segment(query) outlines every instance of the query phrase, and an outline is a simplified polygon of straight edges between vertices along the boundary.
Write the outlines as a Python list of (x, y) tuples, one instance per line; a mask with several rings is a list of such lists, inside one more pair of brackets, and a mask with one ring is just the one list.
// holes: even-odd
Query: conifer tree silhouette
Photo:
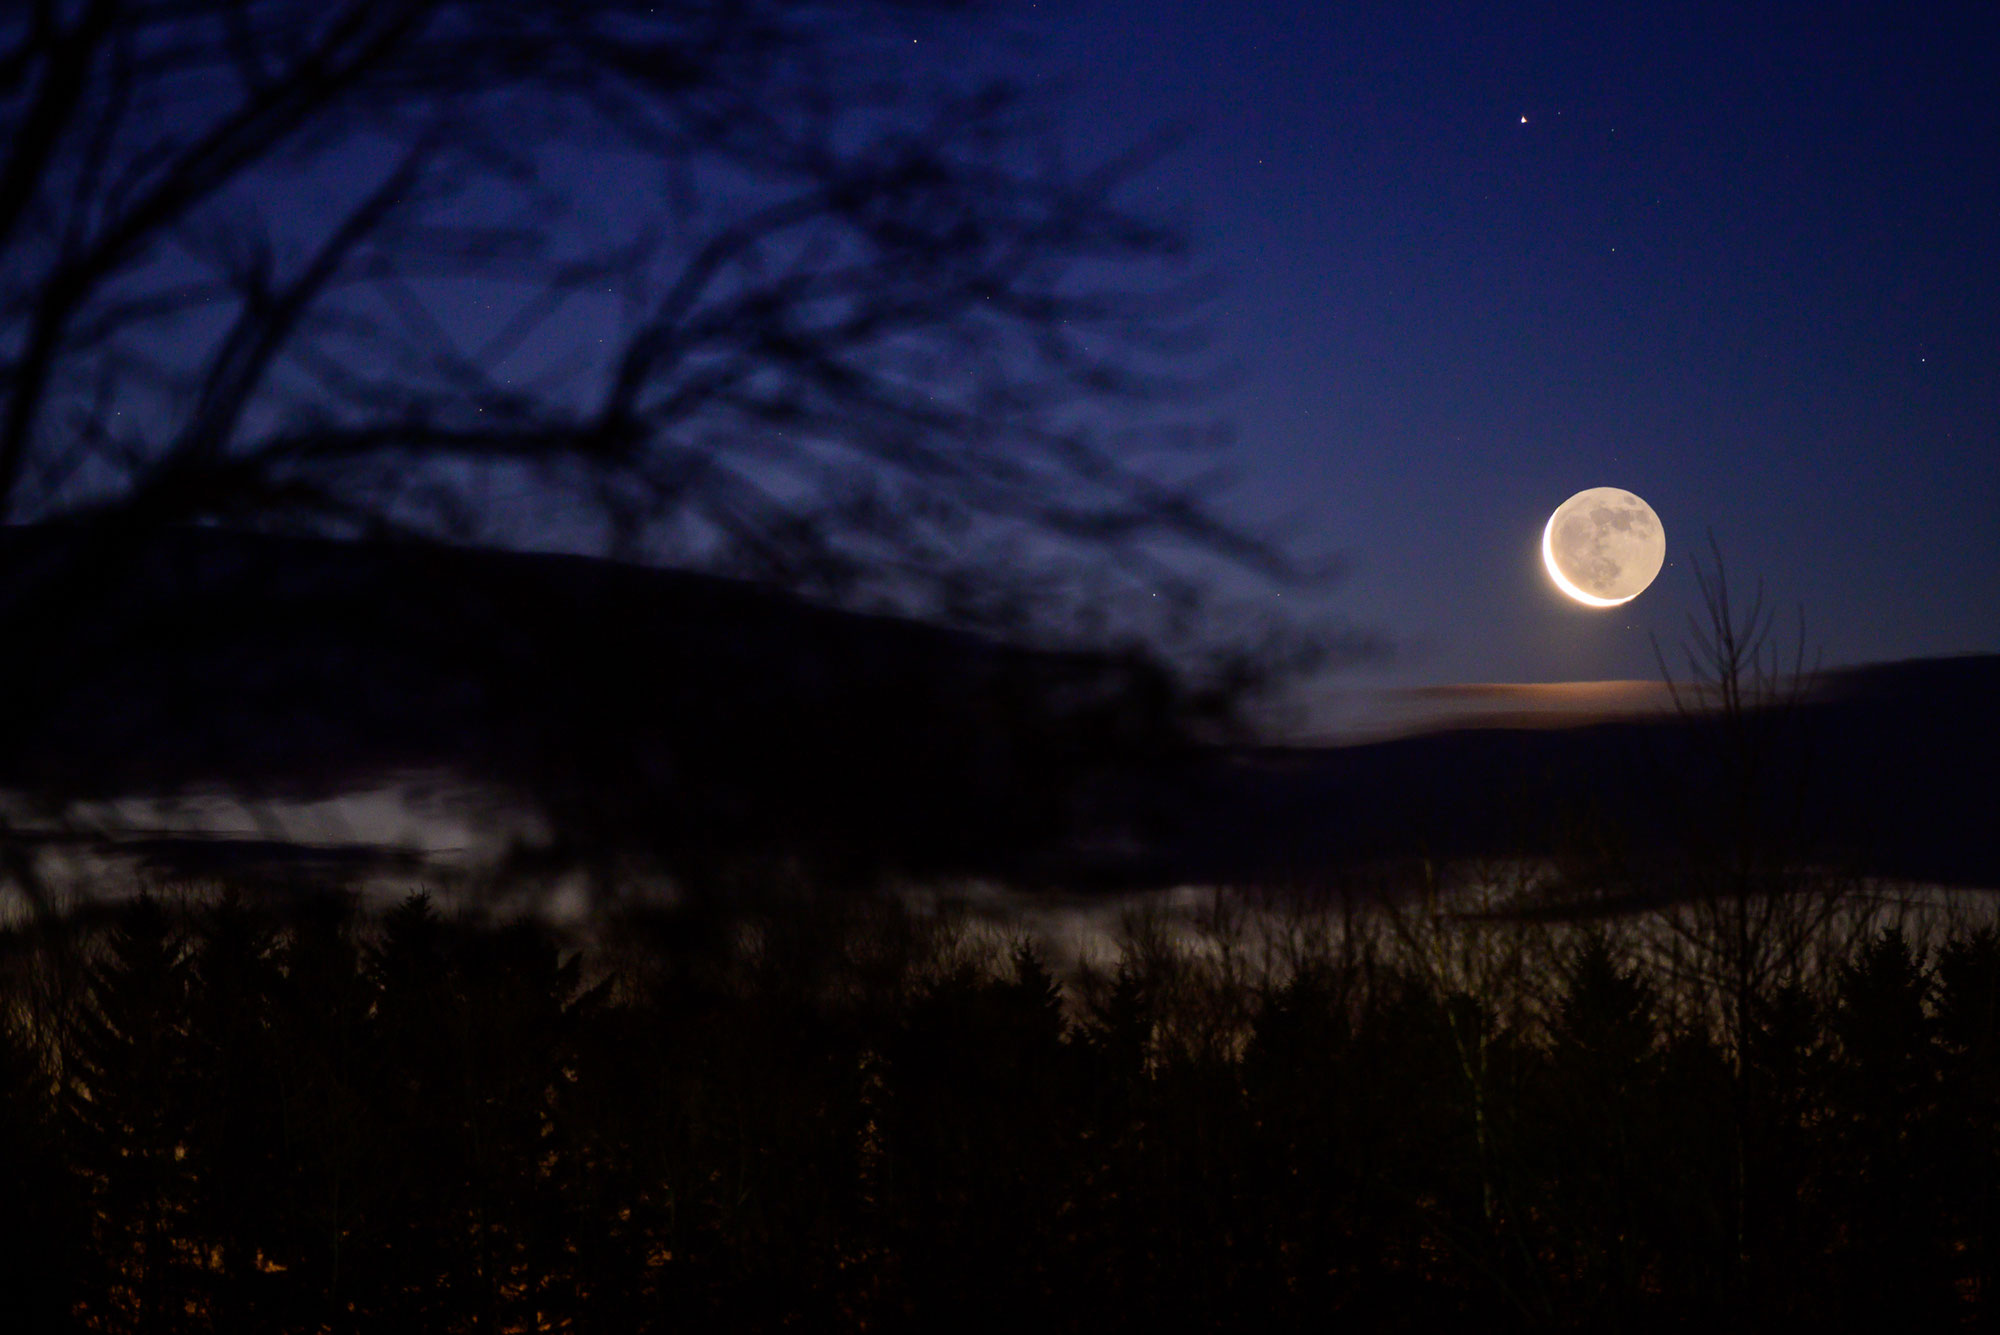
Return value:
[(1828, 1184), (1846, 1228), (1835, 1250), (1837, 1280), (1846, 1310), (1858, 1319), (1907, 1319), (1924, 1326), (1949, 1321), (1953, 1304), (1945, 1268), (1938, 1185), (1943, 1166), (1935, 1152), (1937, 1081), (1935, 1020), (1928, 1007), (1932, 984), (1924, 959), (1899, 930), (1891, 927), (1839, 970), (1839, 991), (1828, 1025), (1839, 1045), (1832, 1085), (1835, 1174)]
[(193, 1176), (192, 1212), (186, 1226), (207, 1252), (204, 1277), (214, 1322), (225, 1327), (257, 1326), (289, 1310), (290, 1268), (300, 1258), (275, 1254), (279, 1219), (289, 1207), (284, 1194), (283, 1102), (277, 1085), (270, 1004), (277, 981), (275, 928), (232, 891), (193, 913), (188, 983), (189, 1101), (186, 1118), (187, 1156)]
[(1824, 1110), (1830, 1059), (1824, 1008), (1804, 985), (1792, 980), (1776, 987), (1756, 1004), (1729, 1078), (1730, 1134), (1742, 1140), (1729, 1151), (1731, 1209), (1726, 1227), (1733, 1274), (1726, 1290), (1737, 1306), (1755, 1305), (1767, 1320), (1810, 1320), (1814, 1309), (1798, 1307), (1795, 1276), (1815, 1272), (1815, 1260), (1829, 1244), (1831, 1221), (1809, 1203), (1824, 1174), (1821, 1139), (1815, 1125)]
[(1358, 1086), (1353, 1072), (1356, 1013), (1365, 1000), (1354, 972), (1311, 960), (1275, 986), (1264, 987), (1244, 1057), (1243, 1075), (1251, 1122), (1256, 1129), (1251, 1191), (1264, 1207), (1258, 1225), (1272, 1269), (1270, 1286), (1328, 1309), (1350, 1301), (1352, 1263), (1360, 1249), (1352, 1237), (1370, 1208), (1357, 1119), (1369, 1092)]
[(2000, 1271), (1996, 1271), (1995, 1230), (2000, 1224), (2000, 932), (1989, 926), (1944, 942), (1935, 964), (1936, 1032), (1939, 1040), (1938, 1131), (1933, 1147), (1940, 1163), (1954, 1166), (1942, 1182), (1945, 1213), (1963, 1244), (1963, 1274), (1976, 1294), (1989, 1303), (2000, 1296), (1995, 1287)]
[(1638, 969), (1621, 967), (1605, 932), (1589, 933), (1566, 962), (1551, 1027), (1546, 1099), (1549, 1114), (1538, 1129), (1555, 1140), (1543, 1161), (1554, 1182), (1553, 1241), (1570, 1252), (1584, 1300), (1580, 1309), (1611, 1328), (1629, 1323), (1653, 1252), (1661, 1205), (1648, 1191), (1659, 1156), (1668, 1152), (1657, 1124), (1659, 1066), (1655, 990)]
[(1009, 972), (997, 978), (966, 964), (934, 980), (914, 998), (889, 1046), (891, 1100), (883, 1119), (883, 1142), (894, 1158), (896, 1234), (914, 1301), (935, 1320), (970, 1306), (995, 1319), (1044, 1323), (1055, 1318), (1043, 1240), (1055, 1228), (1074, 1159), (1072, 1052), (1066, 1045), (1060, 990), (1033, 946), (1020, 942), (1008, 957)]
[(1097, 1060), (1100, 1080), (1116, 1085), (1129, 1085), (1144, 1077), (1151, 1057), (1156, 1023), (1151, 996), (1140, 973), (1121, 958), (1105, 995), (1093, 1002), (1079, 1037)]
[(357, 1284), (378, 1296), (380, 1318), (410, 1325), (437, 1325), (476, 1299), (466, 1256), (473, 1224), (464, 1207), (468, 1184), (464, 1055), (453, 1028), (454, 1003), (447, 945), (448, 928), (424, 894), (413, 894), (384, 916), (380, 942), (368, 954), (366, 967), (377, 992), (367, 1097), (377, 1110), (379, 1146), (368, 1194), (367, 1249), (352, 1255), (350, 1269)]
[(478, 1246), (470, 1259), (477, 1269), (484, 1320), (503, 1328), (574, 1313), (579, 1296), (569, 1274), (566, 1245), (574, 1224), (564, 1189), (578, 1150), (564, 1095), (574, 1054), (571, 1033), (590, 998), (579, 995), (580, 955), (563, 960), (543, 927), (523, 922), (464, 934), (458, 943), (454, 1004), (465, 1075), (466, 1184)]
[[(11, 1309), (9, 1320), (25, 1331), (62, 1329), (86, 1277), (80, 1272), (86, 1253), (83, 1214), (63, 1158), (56, 1086), (46, 1053), (20, 1030), (15, 1013), (0, 1022), (0, 1183), (5, 1183), (5, 1206), (0, 1208), (0, 1292)], [(18, 1002), (14, 977), (9, 973), (4, 1001)]]
[(65, 1071), (65, 1112), (70, 1150), (93, 1216), (95, 1263), (85, 1307), (87, 1318), (114, 1330), (176, 1330), (187, 1324), (186, 1306), (197, 1297), (195, 1248), (189, 1232), (197, 1196), (188, 1150), (192, 1063), (187, 949), (183, 932), (160, 900), (145, 894), (120, 907), (104, 940), (104, 957), (87, 971), (88, 999), (76, 1016)]
[(301, 893), (287, 915), (273, 997), (271, 1058), (280, 1101), (279, 1120), (284, 1129), (283, 1210), (269, 1245), (293, 1275), (297, 1325), (310, 1325), (312, 1315), (341, 1310), (351, 1277), (344, 1271), (348, 1236), (365, 1220), (369, 1186), (385, 1147), (377, 1109), (369, 1099), (374, 984), (364, 972), (355, 930), (356, 903), (351, 896), (329, 892)]

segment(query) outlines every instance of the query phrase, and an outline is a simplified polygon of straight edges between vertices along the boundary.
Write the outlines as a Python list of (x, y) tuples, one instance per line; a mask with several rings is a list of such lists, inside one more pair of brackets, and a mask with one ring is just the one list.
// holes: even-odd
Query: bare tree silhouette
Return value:
[(1174, 538), (1275, 573), (1288, 565), (1276, 549), (1218, 519), (1203, 499), (1210, 480), (1174, 482), (1132, 466), (1119, 438), (1141, 406), (1188, 386), (1199, 294), (1173, 234), (1119, 204), (1119, 186), (1146, 156), (1071, 168), (1027, 98), (999, 81), (932, 86), (898, 72), (908, 23), (962, 22), (970, 5), (786, 1), (518, 6), (463, 0), (318, 5), (276, 0), (28, 6), (0, 29), (0, 441), (0, 522), (110, 515), (153, 523), (208, 521), (524, 541), (561, 516), (573, 539), (616, 554), (713, 563), (832, 595), (894, 597), (959, 616), (981, 611), (995, 573), (1065, 548), (1189, 598), (1196, 588), (1155, 550)]
[[(198, 525), (326, 537), (395, 536), (569, 550), (750, 577), (835, 604), (1056, 637), (1092, 626), (1080, 608), (1123, 606), (1206, 673), (1208, 712), (1256, 687), (1275, 642), (1252, 635), (1223, 643), (1202, 606), (1214, 558), (1275, 578), (1311, 573), (1213, 508), (1215, 432), (1192, 422), (1188, 396), (1210, 377), (1200, 336), (1205, 285), (1175, 234), (1120, 202), (1153, 145), (1111, 162), (1073, 165), (1036, 100), (1006, 79), (910, 71), (910, 36), (964, 36), (977, 4), (812, 0), (602, 0), (529, 7), (483, 1), (91, 0), (23, 6), (0, 23), (0, 529), (0, 636), (37, 652), (5, 667), (10, 699), (38, 701), (201, 632), (121, 618), (150, 601), (154, 622), (189, 619), (131, 584), (135, 569), (164, 575), (160, 536)], [(459, 646), (433, 680), (476, 680), (475, 641), (450, 608), (427, 638)], [(109, 652), (94, 626), (143, 627)], [(1098, 642), (1137, 628), (1112, 619)]]
[(1784, 1008), (1827, 991), (1834, 965), (1873, 929), (1875, 915), (1856, 895), (1856, 880), (1818, 859), (1809, 838), (1806, 783), (1810, 770), (1798, 717), (1812, 690), (1817, 664), (1808, 669), (1803, 618), (1789, 648), (1776, 632), (1776, 617), (1760, 581), (1747, 607), (1733, 601), (1720, 549), (1710, 535), (1710, 566), (1691, 557), (1703, 602), (1702, 619), (1689, 615), (1688, 676), (1677, 681), (1656, 642), (1655, 653), (1694, 751), (1679, 820), (1681, 894), (1663, 915), (1665, 966), (1713, 1009), (1729, 1066), (1734, 1164), (1731, 1187), (1738, 1284), (1749, 1290), (1756, 1258), (1768, 1252), (1773, 1224), (1758, 1207), (1779, 1175), (1759, 1138), (1771, 1104), (1783, 1102), (1786, 1077), (1771, 1055), (1783, 1049)]

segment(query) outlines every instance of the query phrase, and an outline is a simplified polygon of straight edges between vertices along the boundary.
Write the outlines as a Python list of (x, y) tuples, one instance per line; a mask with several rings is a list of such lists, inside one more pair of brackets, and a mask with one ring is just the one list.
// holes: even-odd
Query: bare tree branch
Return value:
[[(974, 529), (1017, 526), (1144, 583), (1172, 566), (1140, 550), (1181, 543), (1284, 579), (1302, 574), (1280, 548), (1227, 524), (1212, 509), (1213, 473), (1176, 483), (1127, 462), (1131, 432), (1200, 382), (1188, 369), (1203, 288), (1144, 266), (1179, 262), (1175, 237), (1115, 201), (1156, 148), (1070, 172), (1021, 99), (1002, 86), (926, 91), (867, 59), (890, 4), (643, 5), (615, 0), (545, 9), (456, 0), (314, 7), (293, 1), (104, 4), (37, 10), (7, 53), (34, 91), (0, 107), (8, 142), (0, 249), (0, 521), (105, 513), (140, 497), (160, 520), (230, 518), (317, 525), (337, 511), (420, 528), (461, 523), (487, 469), (532, 466), (619, 550), (666, 560), (770, 563), (785, 548), (918, 591), (926, 554)], [(549, 172), (561, 155), (580, 154), (644, 198), (620, 213), (649, 220), (623, 239)], [(502, 296), (501, 317), (476, 332), (440, 302), (438, 283), (469, 279)], [(620, 292), (629, 318), (598, 344), (575, 338), (579, 310)], [(298, 209), (306, 193), (340, 196), (385, 149), (395, 157), (337, 211)]]

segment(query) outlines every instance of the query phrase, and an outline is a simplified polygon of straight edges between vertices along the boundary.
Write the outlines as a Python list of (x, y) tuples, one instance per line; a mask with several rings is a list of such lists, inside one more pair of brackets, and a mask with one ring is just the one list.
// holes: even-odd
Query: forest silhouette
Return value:
[[(1218, 879), (1198, 914), (1174, 917), (1172, 896), (1139, 894), (1108, 948), (1073, 953), (1020, 918), (974, 916), (942, 878), (854, 860), (845, 876), (780, 847), (705, 861), (676, 894), (603, 895), (567, 926), (471, 893), (454, 912), (253, 872), (233, 880), (90, 884), (68, 907), (42, 896), (1, 937), (0, 1181), (17, 1184), (0, 1263), (20, 1329), (131, 1331), (1302, 1328), (1548, 1330), (1932, 1328), (1993, 1320), (1994, 1219), (2000, 1184), (2000, 927), (1981, 893), (1929, 894), (1824, 840), (1826, 788), (1804, 783), (1841, 754), (1812, 751), (1816, 710), (1758, 600), (1732, 609), (1717, 571), (1695, 647), (1681, 747), (1659, 753), (1685, 799), (1673, 824), (1649, 832), (1600, 809), (1549, 807), (1539, 853), (1319, 857), (1290, 874)], [(1362, 829), (1370, 809), (1304, 786), (1294, 803), (1337, 829)], [(1548, 807), (1551, 793), (1523, 787), (1491, 797), (1505, 812)], [(1254, 847), (1261, 828), (1227, 808), (1208, 823)]]
[(1217, 896), (1194, 921), (1129, 916), (1116, 954), (1058, 971), (1033, 942), (894, 898), (781, 894), (730, 912), (712, 900), (630, 913), (579, 945), (545, 923), (446, 914), (418, 894), (380, 912), (330, 892), (256, 898), (184, 888), (27, 922), (8, 934), (3, 1179), (18, 1184), (0, 1259), (16, 1329), (193, 1330), (852, 1328), (1358, 1328), (1413, 1329), (1926, 1328), (1990, 1320), (2000, 1153), (2000, 932), (1963, 911), (1895, 911), (1845, 888), (1781, 973), (1728, 986), (1736, 939), (1695, 914), (1559, 924), (1504, 913), (1498, 893), (1425, 887), (1420, 869), (1388, 895)]

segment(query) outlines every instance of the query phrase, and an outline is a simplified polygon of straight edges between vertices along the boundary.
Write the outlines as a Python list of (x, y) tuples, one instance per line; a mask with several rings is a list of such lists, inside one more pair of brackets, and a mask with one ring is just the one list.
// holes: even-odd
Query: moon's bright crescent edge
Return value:
[(1623, 598), (1607, 599), (1590, 594), (1580, 589), (1564, 576), (1554, 557), (1552, 543), (1553, 526), (1561, 510), (1560, 506), (1550, 517), (1545, 527), (1542, 547), (1546, 567), (1551, 577), (1562, 591), (1578, 601), (1593, 607), (1606, 608), (1621, 605), (1638, 596), (1636, 592)]

